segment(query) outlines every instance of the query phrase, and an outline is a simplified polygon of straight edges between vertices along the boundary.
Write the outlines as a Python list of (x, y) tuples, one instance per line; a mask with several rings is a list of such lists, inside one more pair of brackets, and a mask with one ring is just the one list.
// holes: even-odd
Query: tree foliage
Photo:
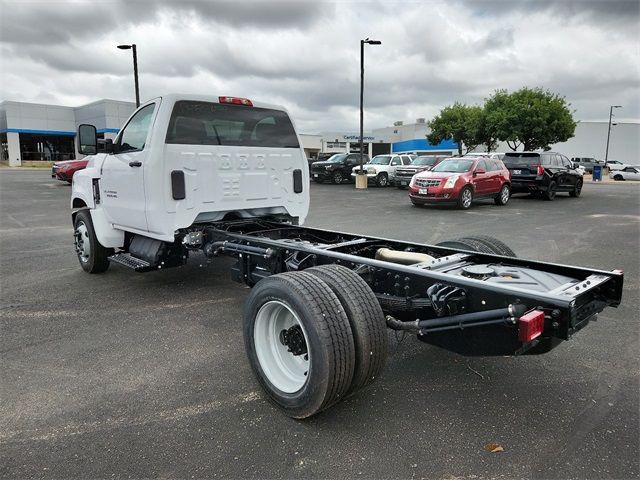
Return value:
[(445, 140), (452, 140), (457, 143), (459, 156), (463, 154), (463, 145), (466, 150), (465, 153), (473, 149), (478, 145), (477, 141), (481, 112), (482, 108), (477, 106), (469, 106), (456, 101), (453, 105), (445, 107), (441, 110), (440, 114), (427, 123), (431, 131), (427, 136), (428, 141), (434, 146)]
[(516, 150), (519, 146), (523, 145), (525, 150), (533, 150), (546, 147), (552, 144), (565, 141), (574, 136), (576, 124), (565, 98), (541, 88), (531, 88), (525, 87), (510, 94), (505, 90), (497, 90), (485, 103), (484, 107), (487, 121), (494, 135), (499, 139), (506, 142), (512, 150)]
[(486, 99), (484, 106), (471, 106), (458, 102), (442, 109), (438, 115), (428, 122), (431, 131), (426, 137), (433, 146), (445, 140), (452, 140), (457, 143), (459, 156), (482, 145), (487, 152), (497, 149), (498, 141), (505, 141), (513, 151), (523, 145), (525, 150), (545, 148), (554, 143), (563, 142), (573, 137), (576, 125), (568, 104), (564, 98), (547, 90), (525, 87), (510, 94), (505, 90), (497, 90), (490, 98)]

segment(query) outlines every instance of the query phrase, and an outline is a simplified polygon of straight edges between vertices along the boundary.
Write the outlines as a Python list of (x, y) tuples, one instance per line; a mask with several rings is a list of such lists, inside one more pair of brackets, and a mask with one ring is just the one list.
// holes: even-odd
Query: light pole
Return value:
[(136, 44), (126, 45), (128, 44), (122, 44), (117, 46), (118, 49), (127, 50), (132, 48), (133, 57), (134, 77), (135, 85), (136, 103), (136, 107), (139, 107), (140, 103), (139, 91), (138, 74), (137, 57), (137, 53)]
[(612, 105), (614, 106), (610, 106), (610, 113), (608, 127), (608, 131), (606, 147), (605, 156), (605, 167), (607, 167), (608, 159), (608, 153), (610, 140), (610, 136), (612, 121), (612, 113), (614, 108), (620, 108), (623, 106), (617, 105)]
[[(359, 165), (359, 175), (363, 175), (363, 104), (364, 80), (364, 44), (375, 45), (381, 45), (381, 41), (366, 39), (360, 41), (360, 55), (361, 59), (360, 78), (361, 82), (360, 87), (360, 131), (359, 142), (360, 146)], [(360, 186), (359, 188), (366, 188), (366, 178), (365, 180), (364, 187)]]

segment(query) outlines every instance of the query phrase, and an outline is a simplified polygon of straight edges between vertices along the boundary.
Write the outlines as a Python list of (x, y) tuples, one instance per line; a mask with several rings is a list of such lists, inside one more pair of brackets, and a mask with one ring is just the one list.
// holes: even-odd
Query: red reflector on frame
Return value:
[(221, 103), (232, 104), (249, 106), (253, 106), (252, 102), (249, 99), (237, 97), (219, 96), (219, 102)]
[(543, 311), (535, 310), (527, 313), (518, 320), (519, 329), (518, 330), (519, 340), (522, 342), (530, 342), (542, 334), (544, 327), (544, 322), (545, 316)]

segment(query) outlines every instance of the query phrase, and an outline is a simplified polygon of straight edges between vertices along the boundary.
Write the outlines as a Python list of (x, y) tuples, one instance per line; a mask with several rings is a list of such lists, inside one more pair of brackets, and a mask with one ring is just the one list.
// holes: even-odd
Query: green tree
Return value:
[(512, 150), (516, 150), (519, 146), (523, 145), (525, 150), (533, 150), (546, 147), (554, 143), (563, 142), (574, 136), (576, 124), (565, 98), (539, 87), (533, 88), (524, 87), (510, 94), (505, 90), (497, 90), (484, 104), (488, 128), (499, 140), (506, 141)]
[(478, 130), (481, 124), (482, 107), (476, 106), (470, 106), (457, 102), (453, 103), (455, 104), (443, 108), (438, 115), (428, 122), (428, 126), (431, 130), (426, 139), (434, 146), (445, 140), (452, 140), (457, 143), (459, 156), (463, 154), (463, 145), (466, 153), (478, 146), (482, 142), (478, 140)]
[(494, 150), (498, 147), (498, 140), (497, 130), (494, 124), (490, 120), (486, 108), (483, 107), (480, 112), (476, 129), (476, 140), (478, 145), (484, 145), (486, 152), (490, 152)]

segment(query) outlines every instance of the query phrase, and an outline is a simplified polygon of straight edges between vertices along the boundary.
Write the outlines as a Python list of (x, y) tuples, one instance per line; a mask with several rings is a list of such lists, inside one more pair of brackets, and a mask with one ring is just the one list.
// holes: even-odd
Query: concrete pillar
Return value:
[(6, 136), (7, 135), (9, 163), (10, 166), (21, 166), (21, 157), (19, 137), (19, 133), (13, 132), (7, 132)]

